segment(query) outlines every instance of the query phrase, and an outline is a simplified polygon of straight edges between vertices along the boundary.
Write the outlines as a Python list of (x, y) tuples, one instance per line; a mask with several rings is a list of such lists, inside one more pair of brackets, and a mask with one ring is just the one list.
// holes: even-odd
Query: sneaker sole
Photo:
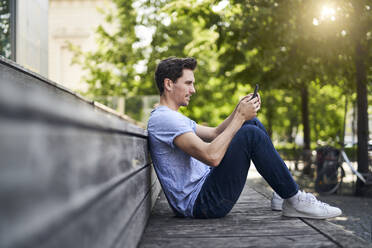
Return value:
[(319, 219), (324, 219), (333, 218), (341, 215), (342, 213), (330, 215), (324, 216), (316, 216), (310, 215), (303, 213), (295, 211), (290, 211), (287, 210), (283, 211), (282, 215), (288, 217), (297, 217), (302, 218)]
[(279, 212), (283, 210), (281, 209), (275, 208), (271, 208), (272, 211), (279, 211)]

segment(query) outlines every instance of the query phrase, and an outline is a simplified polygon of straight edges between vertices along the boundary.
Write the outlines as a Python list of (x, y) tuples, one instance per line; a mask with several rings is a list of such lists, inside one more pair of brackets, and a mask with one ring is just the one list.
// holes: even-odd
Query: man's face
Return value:
[(196, 92), (194, 86), (194, 84), (195, 80), (193, 71), (189, 69), (183, 69), (183, 72), (182, 77), (178, 78), (176, 82), (174, 83), (173, 87), (172, 96), (178, 106), (187, 106), (189, 103), (191, 95), (195, 93)]

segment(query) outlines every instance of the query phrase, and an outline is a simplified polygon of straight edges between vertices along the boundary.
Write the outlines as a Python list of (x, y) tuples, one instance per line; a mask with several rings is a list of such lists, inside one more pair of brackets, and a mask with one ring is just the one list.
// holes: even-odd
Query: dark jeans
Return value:
[(237, 201), (242, 191), (245, 184), (251, 159), (252, 159), (257, 170), (274, 190), (284, 199), (289, 198), (297, 193), (299, 187), (293, 179), (286, 165), (275, 149), (262, 123), (256, 118), (244, 123), (232, 140), (223, 159), (218, 167), (212, 168), (210, 173), (206, 179), (198, 196), (194, 205), (193, 214), (195, 218), (218, 218), (227, 215)]

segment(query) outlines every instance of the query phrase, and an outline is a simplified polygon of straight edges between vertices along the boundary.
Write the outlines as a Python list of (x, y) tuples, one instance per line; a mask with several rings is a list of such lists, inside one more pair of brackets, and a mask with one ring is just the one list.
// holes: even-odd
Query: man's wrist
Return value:
[(244, 116), (238, 113), (237, 112), (234, 116), (233, 120), (237, 121), (235, 122), (240, 126), (238, 127), (242, 126), (245, 121), (245, 120)]

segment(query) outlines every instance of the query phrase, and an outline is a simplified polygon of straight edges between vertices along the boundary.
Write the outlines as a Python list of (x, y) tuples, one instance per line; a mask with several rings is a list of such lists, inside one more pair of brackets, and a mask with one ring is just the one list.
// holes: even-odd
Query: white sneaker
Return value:
[(282, 207), (283, 203), (284, 200), (275, 192), (274, 191), (272, 196), (271, 203), (271, 209), (275, 211), (282, 211)]
[(292, 204), (288, 199), (284, 200), (283, 206), (283, 210), (282, 215), (289, 217), (299, 217), (317, 219), (321, 219), (332, 218), (338, 216), (342, 214), (342, 212), (339, 208), (331, 206), (316, 199), (316, 197), (310, 193), (303, 192), (299, 191), (301, 193), (296, 196)]

